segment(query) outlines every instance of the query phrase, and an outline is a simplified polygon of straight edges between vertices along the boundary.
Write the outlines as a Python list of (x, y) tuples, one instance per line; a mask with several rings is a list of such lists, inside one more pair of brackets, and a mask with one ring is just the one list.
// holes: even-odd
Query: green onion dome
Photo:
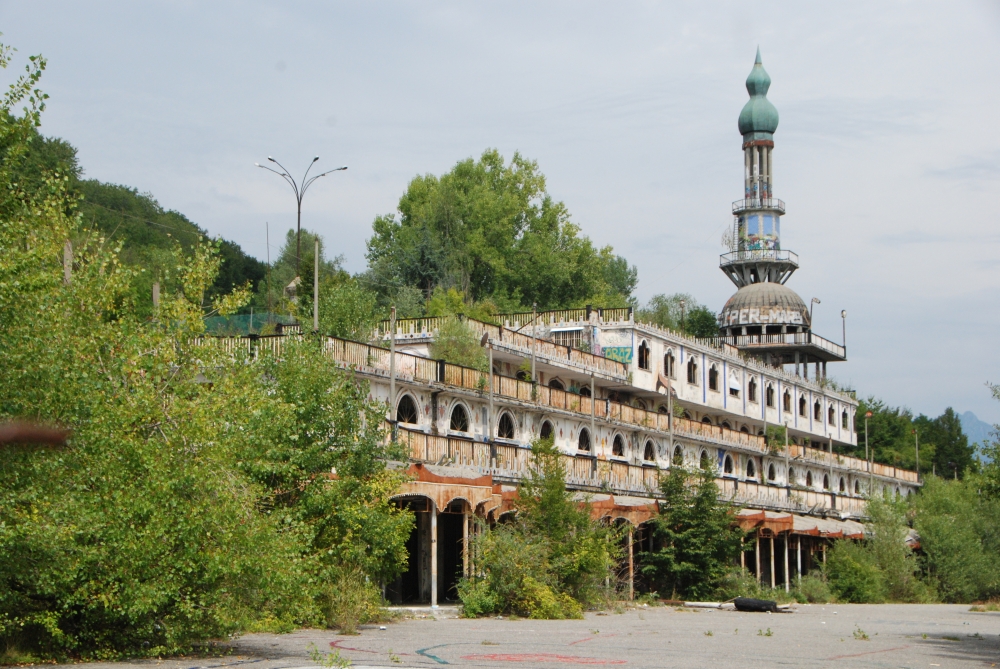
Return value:
[(738, 118), (738, 127), (745, 141), (760, 139), (771, 139), (778, 125), (779, 117), (777, 109), (766, 97), (771, 81), (769, 76), (762, 66), (760, 52), (758, 47), (755, 63), (751, 72), (746, 81), (746, 86), (750, 99), (743, 108)]

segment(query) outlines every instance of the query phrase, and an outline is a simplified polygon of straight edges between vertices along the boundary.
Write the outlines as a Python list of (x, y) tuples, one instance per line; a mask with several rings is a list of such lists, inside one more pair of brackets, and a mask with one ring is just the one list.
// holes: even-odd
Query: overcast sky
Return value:
[(736, 289), (717, 268), (723, 231), (731, 224), (730, 203), (742, 195), (742, 156), (736, 122), (757, 45), (773, 82), (769, 94), (782, 119), (775, 137), (775, 194), (787, 202), (782, 245), (799, 253), (801, 267), (788, 284), (807, 301), (816, 296), (815, 331), (840, 342), (842, 309), (846, 309), (849, 362), (831, 366), (830, 375), (860, 391), (935, 416), (948, 406), (1000, 423), (1000, 404), (990, 399), (985, 381), (1000, 382), (1000, 128), (1000, 2), (674, 3), (639, 2), (417, 3), (32, 2), (0, 0), (0, 30), (21, 56), (42, 52), (50, 61), (42, 86), (51, 96), (42, 131), (77, 145), (87, 177), (134, 186), (261, 259), (266, 257), (265, 222), (270, 221), (272, 242), (295, 221), (291, 189), (252, 164), (272, 155), (298, 172), (318, 153), (325, 168), (348, 164), (350, 169), (317, 182), (304, 202), (303, 225), (319, 231), (351, 271), (361, 271), (372, 218), (392, 211), (414, 175), (442, 172), (489, 147), (537, 160), (554, 198), (565, 202), (578, 225), (599, 244), (610, 244), (639, 268), (639, 299), (658, 293), (690, 292), (717, 312)]

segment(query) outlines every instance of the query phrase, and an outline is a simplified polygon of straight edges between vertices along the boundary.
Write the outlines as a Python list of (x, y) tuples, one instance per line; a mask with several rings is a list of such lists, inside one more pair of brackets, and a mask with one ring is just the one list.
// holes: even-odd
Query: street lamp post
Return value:
[(680, 323), (682, 333), (685, 333), (685, 314), (686, 300), (682, 299), (679, 302), (681, 314), (681, 318)]
[(866, 459), (868, 466), (870, 476), (869, 489), (869, 496), (871, 497), (873, 493), (873, 483), (872, 460), (870, 456), (868, 433), (868, 420), (874, 414), (870, 411), (866, 411), (865, 416), (865, 437)]
[(841, 313), (842, 319), (842, 339), (843, 345), (846, 351), (846, 319), (847, 311), (842, 309)]
[(339, 167), (311, 177), (307, 176), (313, 165), (319, 160), (319, 156), (314, 157), (301, 180), (297, 182), (289, 173), (287, 169), (272, 157), (268, 155), (268, 161), (272, 162), (280, 168), (280, 172), (265, 165), (254, 163), (258, 167), (273, 172), (286, 180), (293, 189), (297, 203), (297, 231), (296, 254), (296, 277), (300, 277), (301, 241), (301, 216), (302, 200), (306, 191), (311, 184), (321, 177), (334, 172), (347, 170), (347, 166)]
[(821, 303), (821, 300), (819, 298), (813, 297), (810, 304), (810, 328), (812, 327), (813, 315), (813, 310), (815, 305)]
[(916, 469), (917, 479), (919, 483), (920, 470), (919, 451), (919, 435), (918, 430), (914, 427), (913, 432), (915, 439), (915, 455)]

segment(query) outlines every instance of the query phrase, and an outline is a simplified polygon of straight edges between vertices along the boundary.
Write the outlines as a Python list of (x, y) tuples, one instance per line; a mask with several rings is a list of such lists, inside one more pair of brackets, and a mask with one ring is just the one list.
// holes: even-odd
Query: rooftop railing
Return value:
[(759, 261), (788, 262), (798, 267), (798, 258), (797, 254), (788, 250), (772, 249), (747, 249), (727, 253), (720, 256), (720, 266), (723, 267), (734, 264), (741, 263)]
[(763, 209), (780, 211), (781, 215), (785, 213), (785, 205), (784, 201), (777, 198), (747, 198), (732, 202), (732, 213), (736, 214), (751, 210)]
[(813, 345), (841, 358), (846, 358), (846, 348), (811, 332), (804, 332), (800, 333), (786, 333), (741, 335), (725, 336), (703, 340), (710, 345), (714, 342), (731, 345), (737, 348), (771, 347), (787, 345), (801, 346), (806, 345)]

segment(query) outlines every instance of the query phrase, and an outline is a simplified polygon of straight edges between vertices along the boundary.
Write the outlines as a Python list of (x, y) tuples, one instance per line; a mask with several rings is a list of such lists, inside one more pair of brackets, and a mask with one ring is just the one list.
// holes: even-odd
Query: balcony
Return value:
[(749, 250), (741, 250), (720, 255), (720, 267), (725, 267), (738, 264), (758, 262), (776, 262), (787, 263), (791, 265), (795, 268), (798, 268), (798, 257), (796, 253), (787, 250), (767, 249), (751, 249)]
[(794, 351), (799, 350), (817, 359), (824, 361), (846, 361), (846, 348), (811, 332), (798, 332), (800, 333), (770, 334), (754, 334), (718, 337), (708, 341), (717, 346), (728, 344), (740, 350), (757, 354), (768, 353), (780, 355), (783, 363), (794, 362)]
[(748, 198), (735, 201), (732, 204), (732, 211), (734, 216), (747, 211), (753, 211), (764, 210), (777, 212), (781, 214), (785, 214), (785, 205), (784, 201), (776, 198)]

